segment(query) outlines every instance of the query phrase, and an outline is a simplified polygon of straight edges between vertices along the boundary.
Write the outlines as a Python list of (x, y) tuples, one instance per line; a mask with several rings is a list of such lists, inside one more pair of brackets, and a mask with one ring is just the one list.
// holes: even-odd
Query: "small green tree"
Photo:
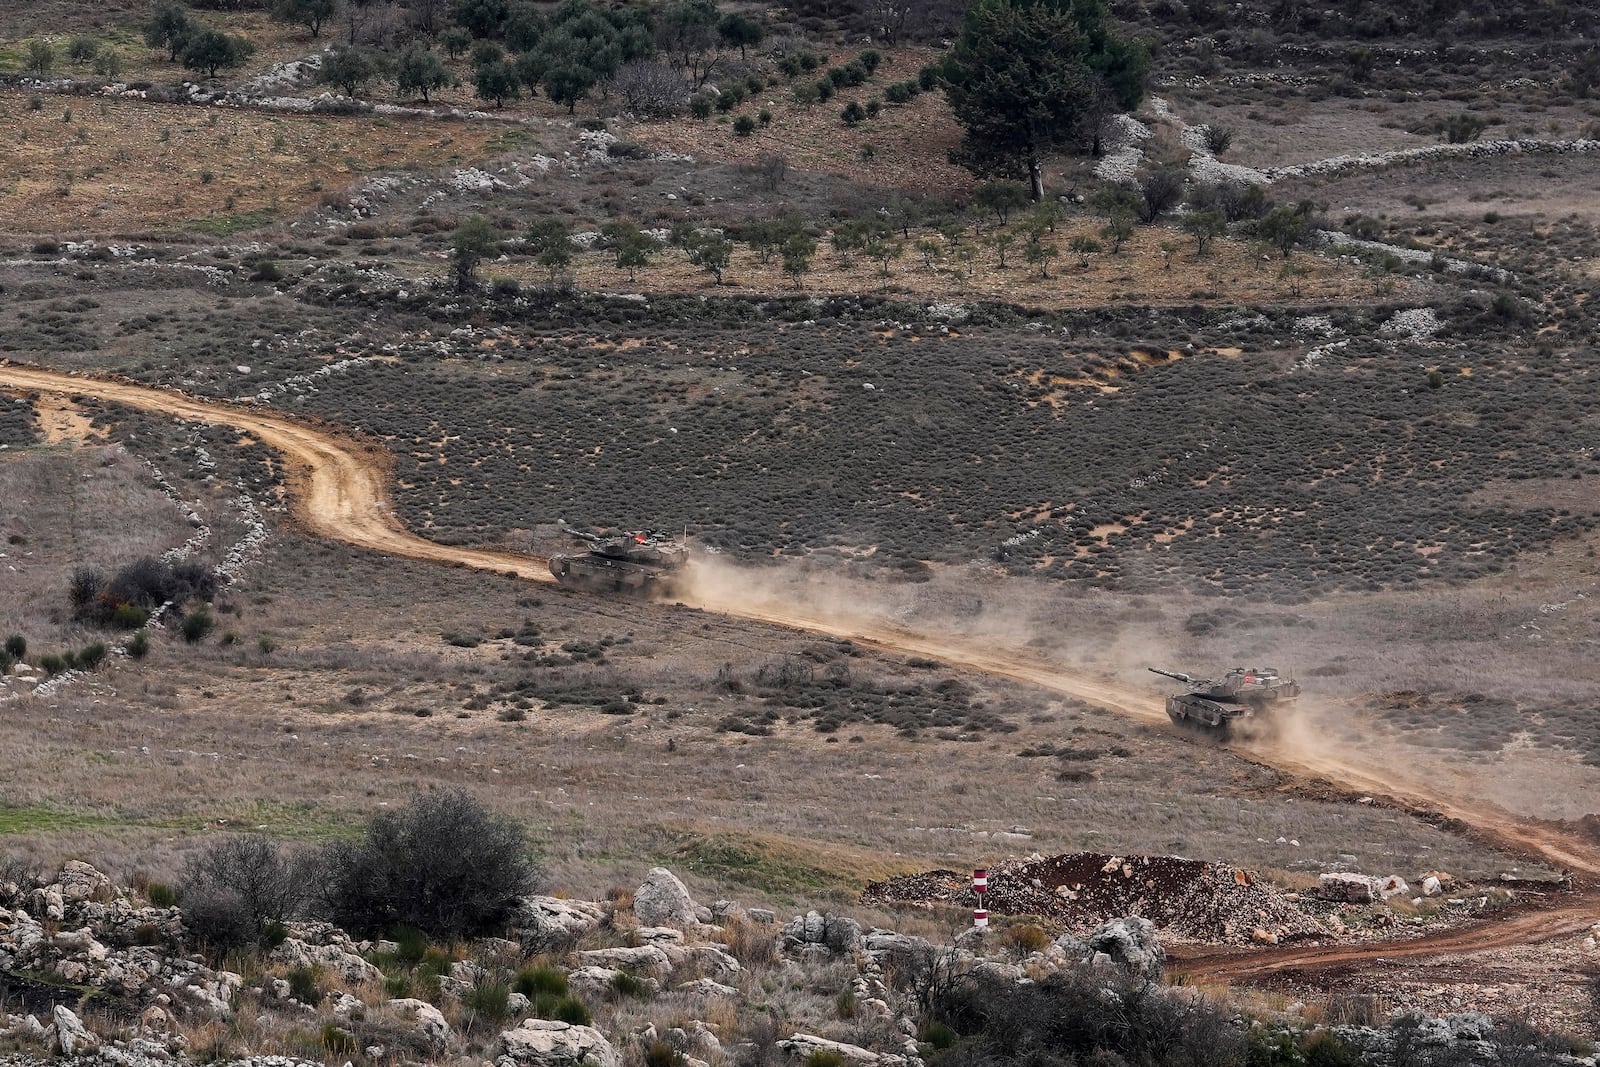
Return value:
[(1204, 256), (1213, 240), (1226, 233), (1227, 227), (1220, 213), (1213, 209), (1192, 211), (1184, 217), (1182, 225), (1185, 232), (1196, 241), (1196, 257)]
[[(270, 10), (272, 19), (285, 23), (303, 25), (309, 30), (313, 39), (317, 38), (324, 23), (335, 15), (336, 9), (336, 0), (274, 0)], [(352, 0), (358, 3), (362, 0)]]
[(53, 67), (55, 56), (54, 49), (50, 42), (42, 40), (32, 40), (28, 45), (27, 68), (29, 72), (42, 76), (47, 75)]
[(452, 250), (452, 266), (458, 291), (465, 292), (475, 289), (477, 285), (477, 269), (483, 259), (497, 250), (497, 244), (494, 232), (487, 218), (480, 214), (474, 214), (462, 222), (453, 235)]
[(765, 36), (765, 29), (760, 21), (743, 13), (731, 12), (722, 16), (717, 25), (717, 33), (720, 40), (726, 46), (739, 48), (741, 61), (746, 58), (746, 48), (759, 45)]
[(1030, 201), (1028, 188), (1020, 182), (1008, 181), (993, 181), (980, 184), (974, 192), (973, 197), (974, 204), (995, 216), (997, 223), (1002, 226), (1006, 225), (1011, 213), (1027, 205)]
[(453, 26), (445, 31), (439, 38), (440, 42), (451, 59), (455, 59), (466, 53), (470, 49), (472, 42), (472, 35), (466, 28), (459, 26)]
[(544, 72), (540, 82), (548, 97), (554, 102), (566, 106), (570, 114), (574, 112), (577, 103), (586, 98), (591, 88), (596, 84), (597, 76), (592, 69), (573, 63), (561, 63), (551, 67)]
[(1048, 270), (1050, 261), (1059, 256), (1059, 250), (1054, 244), (1045, 242), (1035, 234), (1027, 243), (1024, 248), (1024, 255), (1027, 262), (1038, 269), (1040, 278), (1045, 279), (1049, 278)]
[(725, 271), (729, 264), (734, 246), (732, 242), (719, 232), (705, 231), (693, 228), (686, 228), (683, 232), (675, 234), (678, 245), (682, 247), (691, 263), (712, 274), (716, 285), (722, 285)]
[(70, 42), (67, 51), (69, 60), (79, 67), (92, 62), (99, 53), (99, 46), (95, 39), (84, 35), (74, 37)]
[(396, 63), (395, 70), (396, 89), (402, 96), (418, 95), (426, 105), (432, 91), (451, 85), (452, 78), (448, 69), (438, 56), (421, 44), (413, 44), (403, 52)]
[(1080, 269), (1088, 270), (1091, 262), (1090, 257), (1101, 252), (1104, 248), (1095, 238), (1084, 235), (1078, 235), (1071, 238), (1068, 244), (1068, 249), (1078, 257), (1078, 265)]
[(1131, 212), (1124, 210), (1114, 210), (1100, 232), (1102, 238), (1110, 242), (1112, 254), (1119, 254), (1123, 244), (1131, 237), (1134, 231), (1134, 222)]
[(326, 57), (318, 73), (318, 81), (340, 87), (348, 97), (356, 97), (380, 72), (380, 66), (376, 58), (366, 50), (353, 47), (339, 47)]
[(802, 288), (802, 278), (805, 273), (809, 272), (816, 249), (816, 240), (802, 230), (787, 234), (780, 247), (782, 271), (793, 279), (797, 289)]
[(185, 42), (197, 26), (184, 7), (173, 0), (167, 0), (156, 7), (145, 27), (144, 40), (149, 47), (168, 49), (170, 62), (178, 62)]
[(187, 69), (206, 72), (208, 77), (215, 78), (219, 69), (236, 67), (243, 63), (253, 52), (253, 45), (242, 36), (232, 35), (209, 29), (197, 29), (185, 39), (182, 51), (182, 62)]
[(619, 221), (606, 224), (601, 231), (601, 235), (614, 255), (616, 267), (627, 270), (630, 283), (635, 280), (639, 268), (647, 266), (651, 256), (660, 248), (660, 242), (651, 235), (644, 232), (632, 223)]
[(555, 282), (559, 272), (567, 268), (573, 259), (570, 229), (565, 223), (554, 219), (546, 219), (531, 224), (526, 234), (526, 242), (537, 263), (547, 270), (551, 284)]
[(1311, 218), (1311, 205), (1306, 201), (1294, 207), (1278, 207), (1269, 212), (1259, 223), (1257, 232), (1260, 238), (1280, 251), (1283, 258), (1287, 259), (1295, 247), (1309, 240), (1313, 228)]
[[(1017, 235), (1008, 231), (1002, 231), (995, 234), (989, 242), (996, 251), (998, 259), (998, 269), (1004, 270), (1008, 268), (1006, 257), (1011, 248), (1015, 245)], [(923, 242), (919, 242), (919, 251)]]
[(476, 67), (474, 78), (475, 92), (480, 99), (492, 101), (497, 109), (502, 107), (507, 100), (517, 99), (520, 95), (520, 79), (514, 67), (504, 61), (492, 61)]
[(458, 0), (455, 9), (456, 22), (477, 38), (488, 38), (498, 36), (510, 15), (510, 5), (508, 0)]

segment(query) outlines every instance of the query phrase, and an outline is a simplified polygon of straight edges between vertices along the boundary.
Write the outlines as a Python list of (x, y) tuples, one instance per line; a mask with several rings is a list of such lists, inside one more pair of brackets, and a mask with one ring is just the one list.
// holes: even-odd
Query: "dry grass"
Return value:
[(201, 229), (222, 234), (294, 215), (317, 201), (321, 191), (341, 188), (378, 169), (396, 170), (476, 161), (486, 155), (485, 144), (502, 130), (494, 125), (428, 121), (397, 122), (381, 118), (286, 115), (128, 100), (46, 96), (41, 110), (31, 110), (27, 94), (0, 91), (0, 175), (0, 231), (19, 234), (119, 234), (154, 229)]

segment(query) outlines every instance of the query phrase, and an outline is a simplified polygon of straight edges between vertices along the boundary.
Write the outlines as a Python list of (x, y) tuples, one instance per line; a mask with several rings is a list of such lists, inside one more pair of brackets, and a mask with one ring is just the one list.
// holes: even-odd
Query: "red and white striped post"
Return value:
[(988, 926), (988, 912), (986, 908), (986, 895), (988, 888), (988, 873), (986, 868), (976, 868), (973, 872), (973, 891), (977, 899), (977, 906), (973, 912), (974, 928), (978, 930), (986, 930)]

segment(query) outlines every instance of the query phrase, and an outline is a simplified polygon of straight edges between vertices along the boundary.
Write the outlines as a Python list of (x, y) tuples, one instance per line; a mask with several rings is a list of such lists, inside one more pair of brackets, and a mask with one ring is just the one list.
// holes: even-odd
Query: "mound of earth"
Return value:
[[(1079, 933), (1113, 917), (1135, 915), (1150, 919), (1166, 937), (1205, 942), (1250, 942), (1261, 931), (1278, 941), (1329, 936), (1328, 928), (1277, 889), (1257, 882), (1249, 872), (1223, 865), (1166, 856), (1122, 857), (1091, 852), (1002, 861), (989, 869), (986, 908), (997, 914), (1040, 916)], [(862, 903), (948, 904), (971, 907), (977, 905), (968, 874), (937, 870), (870, 883), (862, 893)]]

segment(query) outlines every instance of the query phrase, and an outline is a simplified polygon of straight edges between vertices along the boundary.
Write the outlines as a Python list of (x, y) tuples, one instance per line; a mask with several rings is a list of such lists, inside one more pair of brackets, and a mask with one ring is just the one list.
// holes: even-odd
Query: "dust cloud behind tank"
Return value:
[(688, 557), (687, 546), (681, 542), (649, 532), (635, 532), (604, 536), (567, 528), (566, 532), (588, 543), (588, 550), (580, 554), (558, 554), (551, 557), (549, 563), (550, 572), (560, 585), (588, 592), (641, 597), (660, 597), (674, 595), (680, 588), (681, 570)]
[(1228, 737), (1245, 723), (1259, 730), (1270, 730), (1274, 711), (1294, 702), (1301, 692), (1299, 682), (1281, 676), (1277, 669), (1268, 667), (1233, 667), (1219, 679), (1200, 678), (1183, 673), (1152, 667), (1149, 671), (1184, 683), (1187, 691), (1168, 696), (1165, 709), (1171, 720), (1181, 727), (1196, 729), (1220, 737)]

